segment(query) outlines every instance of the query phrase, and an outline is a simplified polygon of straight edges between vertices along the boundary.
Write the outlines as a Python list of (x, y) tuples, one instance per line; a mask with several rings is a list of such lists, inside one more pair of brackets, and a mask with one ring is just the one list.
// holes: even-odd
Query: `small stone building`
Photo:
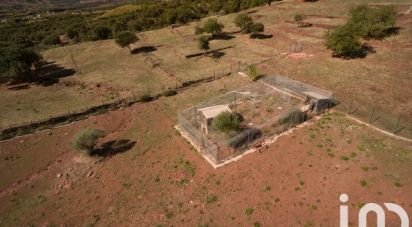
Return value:
[(311, 91), (303, 92), (303, 93), (306, 97), (306, 99), (305, 103), (309, 104), (308, 111), (310, 111), (316, 114), (322, 113), (325, 110), (329, 109), (331, 105), (331, 98), (329, 97), (316, 92)]
[(229, 106), (230, 105), (215, 105), (217, 106), (212, 106), (199, 109), (198, 110), (199, 114), (200, 112), (200, 125), (201, 131), (202, 131), (206, 134), (208, 134), (208, 127), (210, 126), (213, 119), (220, 114), (224, 112), (232, 112)]

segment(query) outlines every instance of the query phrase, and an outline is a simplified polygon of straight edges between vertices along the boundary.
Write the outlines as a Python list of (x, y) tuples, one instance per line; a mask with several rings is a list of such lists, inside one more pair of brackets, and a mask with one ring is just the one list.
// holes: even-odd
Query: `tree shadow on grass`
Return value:
[(38, 70), (28, 73), (24, 76), (20, 76), (7, 85), (11, 86), (7, 90), (21, 90), (30, 88), (30, 84), (35, 84), (43, 86), (49, 86), (59, 82), (61, 77), (62, 78), (74, 75), (76, 72), (76, 70), (69, 68), (65, 68), (59, 65), (54, 62), (45, 62), (39, 66)]
[(214, 51), (209, 52), (209, 56), (214, 59), (218, 59), (224, 56), (225, 54), (225, 53), (221, 51), (216, 50)]
[(159, 46), (143, 46), (141, 47), (135, 48), (132, 50), (132, 54), (148, 53), (152, 52), (157, 51), (157, 50)]
[(250, 37), (252, 39), (269, 39), (273, 37), (273, 35), (259, 34), (251, 34)]
[(226, 33), (217, 34), (210, 37), (210, 40), (230, 40), (234, 38), (235, 38), (235, 36), (229, 33), (228, 33), (224, 32)]
[(112, 140), (104, 143), (91, 154), (94, 156), (105, 157), (109, 157), (119, 153), (123, 153), (131, 149), (135, 146), (136, 142), (135, 141), (131, 141), (127, 139), (122, 139), (120, 140)]
[(376, 52), (375, 48), (367, 43), (364, 43), (359, 50), (348, 53), (345, 56), (333, 54), (332, 56), (334, 57), (346, 59), (348, 60), (353, 59), (360, 58), (364, 58), (369, 54), (377, 53)]
[(60, 78), (62, 78), (74, 75), (76, 72), (76, 70), (69, 68), (65, 68), (53, 62), (47, 62), (47, 63), (41, 66), (37, 73), (37, 77), (35, 83), (44, 86), (49, 86), (59, 82)]

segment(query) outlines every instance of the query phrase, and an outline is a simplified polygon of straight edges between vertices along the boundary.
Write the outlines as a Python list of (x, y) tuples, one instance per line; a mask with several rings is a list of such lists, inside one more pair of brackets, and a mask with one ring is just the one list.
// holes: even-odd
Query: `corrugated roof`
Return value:
[(207, 119), (210, 119), (215, 117), (221, 113), (226, 112), (232, 112), (228, 105), (217, 105), (215, 106), (214, 106), (198, 109), (198, 111), (202, 112), (203, 116)]

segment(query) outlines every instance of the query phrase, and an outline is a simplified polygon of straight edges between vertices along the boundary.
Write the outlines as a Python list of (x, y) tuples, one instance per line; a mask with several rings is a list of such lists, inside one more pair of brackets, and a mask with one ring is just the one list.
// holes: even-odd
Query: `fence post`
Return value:
[(398, 132), (398, 128), (400, 121), (401, 116), (399, 116), (397, 120), (397, 122), (394, 129), (393, 134), (396, 134)]
[(351, 100), (348, 110), (348, 113), (351, 114), (352, 104), (353, 106), (353, 100)]
[(369, 122), (370, 123), (374, 122), (373, 121), (373, 119), (375, 112), (376, 109), (374, 108), (371, 114)]

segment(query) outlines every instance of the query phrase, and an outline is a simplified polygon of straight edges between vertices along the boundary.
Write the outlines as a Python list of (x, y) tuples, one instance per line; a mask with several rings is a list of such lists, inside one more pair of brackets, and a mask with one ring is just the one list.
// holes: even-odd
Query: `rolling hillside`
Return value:
[(58, 10), (78, 8), (89, 7), (111, 6), (116, 4), (130, 2), (135, 2), (131, 0), (5, 0), (0, 2), (0, 8), (5, 9), (33, 9)]

